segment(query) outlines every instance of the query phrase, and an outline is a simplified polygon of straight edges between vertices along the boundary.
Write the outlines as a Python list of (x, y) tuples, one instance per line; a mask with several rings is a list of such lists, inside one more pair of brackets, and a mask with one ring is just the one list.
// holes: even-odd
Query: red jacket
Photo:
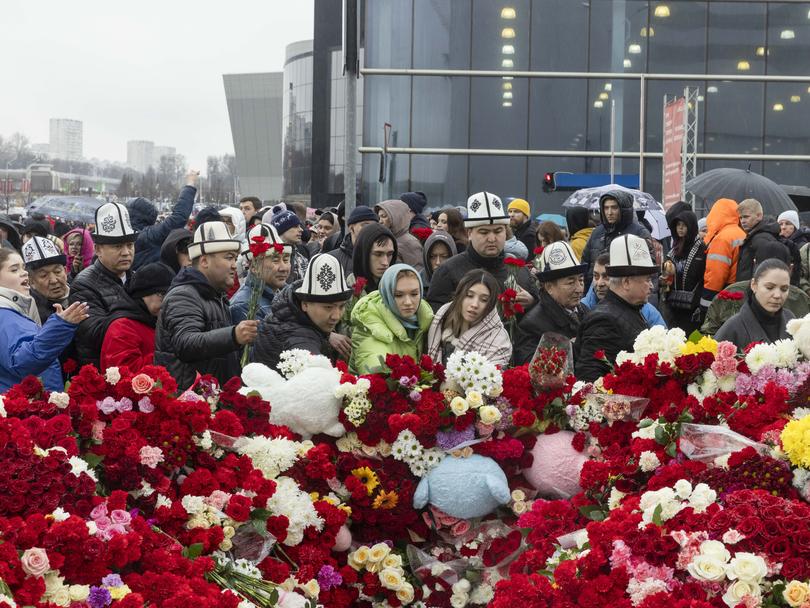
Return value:
[(110, 323), (103, 340), (100, 362), (102, 371), (112, 367), (127, 366), (131, 372), (138, 373), (142, 367), (152, 364), (155, 346), (155, 329), (138, 321), (125, 318), (119, 318)]

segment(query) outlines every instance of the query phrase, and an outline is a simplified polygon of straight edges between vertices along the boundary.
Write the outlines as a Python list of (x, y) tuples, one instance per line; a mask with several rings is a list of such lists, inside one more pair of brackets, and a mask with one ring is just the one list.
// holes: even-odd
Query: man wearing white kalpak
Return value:
[(79, 273), (71, 284), (70, 303), (85, 302), (89, 305), (89, 317), (80, 324), (76, 334), (75, 342), (80, 365), (93, 364), (98, 367), (104, 332), (112, 306), (123, 298), (129, 298), (125, 288), (132, 275), (131, 269), (134, 258), (134, 245), (139, 233), (133, 229), (127, 208), (122, 204), (108, 203), (97, 208), (95, 216), (95, 230), (93, 234), (95, 262)]
[[(603, 300), (586, 315), (580, 326), (575, 343), (575, 373), (579, 380), (591, 382), (608, 373), (620, 351), (632, 351), (634, 342), (639, 333), (650, 327), (641, 313), (642, 306), (646, 303), (652, 288), (652, 276), (660, 270), (652, 261), (646, 240), (634, 235), (624, 235), (613, 240), (610, 247), (610, 263), (607, 267), (607, 273), (610, 278), (609, 289)], [(597, 351), (604, 351), (604, 357), (596, 358)]]
[(163, 302), (156, 326), (155, 345), (155, 364), (165, 366), (182, 390), (191, 386), (199, 375), (211, 374), (222, 384), (240, 373), (238, 354), (242, 346), (253, 342), (257, 334), (259, 321), (245, 320), (233, 325), (226, 293), (234, 284), (241, 241), (233, 238), (224, 222), (210, 221), (202, 224), (197, 228), (188, 249), (191, 265), (182, 269), (175, 278)]

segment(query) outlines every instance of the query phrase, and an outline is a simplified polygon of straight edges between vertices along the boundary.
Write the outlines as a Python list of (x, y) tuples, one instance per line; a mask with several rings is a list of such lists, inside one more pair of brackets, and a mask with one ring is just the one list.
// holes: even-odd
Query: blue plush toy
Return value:
[(473, 455), (467, 458), (459, 458), (448, 456), (426, 476), (419, 483), (413, 498), (414, 508), (421, 509), (429, 503), (451, 516), (463, 519), (470, 519), (487, 515), (501, 505), (507, 504), (511, 498), (506, 476), (500, 467), (493, 459), (478, 455)]

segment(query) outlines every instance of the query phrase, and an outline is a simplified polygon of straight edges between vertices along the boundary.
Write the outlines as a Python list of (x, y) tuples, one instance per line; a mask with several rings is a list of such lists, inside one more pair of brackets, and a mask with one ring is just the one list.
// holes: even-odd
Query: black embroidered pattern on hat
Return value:
[(323, 292), (329, 292), (336, 279), (337, 278), (332, 269), (328, 264), (324, 264), (318, 273), (317, 279)]
[(481, 202), (477, 199), (476, 199), (470, 204), (470, 208), (473, 212), (477, 212), (478, 210), (481, 206)]
[(116, 227), (117, 223), (114, 217), (110, 215), (103, 220), (101, 225), (103, 230), (108, 233), (113, 231)]

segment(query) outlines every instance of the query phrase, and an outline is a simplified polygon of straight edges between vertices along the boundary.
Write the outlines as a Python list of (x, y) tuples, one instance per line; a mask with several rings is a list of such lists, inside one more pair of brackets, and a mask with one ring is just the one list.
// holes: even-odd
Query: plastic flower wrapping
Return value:
[(810, 360), (810, 341), (801, 318), (790, 326), (793, 338), (738, 351), (732, 344), (657, 328), (639, 335), (633, 353), (623, 353), (610, 373), (586, 385), (567, 372), (569, 353), (550, 343), (535, 367), (555, 382), (537, 383), (530, 365), (501, 370), (476, 352), (455, 352), (445, 367), (430, 360), (388, 355), (380, 372), (359, 377), (301, 350), (285, 353), (277, 371), (253, 363), (223, 386), (206, 376), (181, 395), (165, 369), (150, 366), (135, 375), (123, 367), (99, 372), (88, 366), (77, 372), (64, 392), (48, 393), (33, 376), (6, 392), (0, 402), (0, 608), (16, 606), (87, 608), (216, 607), (537, 607), (707, 608), (810, 607)]

